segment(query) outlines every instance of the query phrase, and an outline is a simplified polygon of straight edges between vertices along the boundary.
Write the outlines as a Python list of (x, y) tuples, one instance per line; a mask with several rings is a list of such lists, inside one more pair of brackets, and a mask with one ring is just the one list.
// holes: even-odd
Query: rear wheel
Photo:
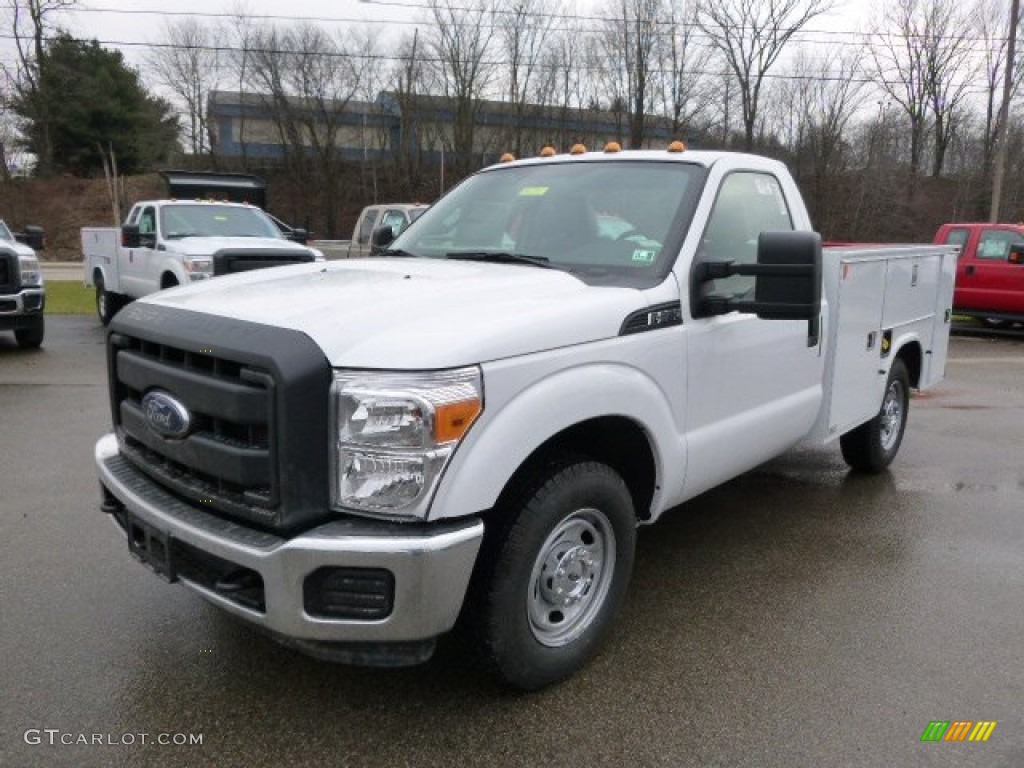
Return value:
[(39, 314), (33, 318), (32, 324), (25, 328), (19, 329), (15, 331), (15, 336), (17, 343), (20, 348), (27, 349), (37, 348), (41, 346), (45, 333), (45, 322), (43, 314)]
[(98, 318), (104, 326), (107, 326), (119, 309), (126, 303), (124, 298), (119, 294), (107, 291), (102, 277), (98, 276), (94, 279), (96, 298), (96, 309)]
[(607, 465), (580, 459), (568, 460), (536, 472), (522, 483), (497, 531), (490, 531), (484, 571), (477, 576), (483, 580), (473, 615), (486, 659), (499, 678), (516, 689), (533, 690), (563, 679), (582, 667), (603, 641), (624, 598), (633, 564), (637, 525), (631, 498), (623, 479)]
[(903, 438), (909, 409), (909, 394), (910, 388), (909, 375), (903, 361), (897, 357), (890, 369), (882, 404), (878, 413), (873, 419), (841, 436), (840, 443), (844, 459), (851, 468), (861, 471), (876, 473), (887, 468), (897, 454)]

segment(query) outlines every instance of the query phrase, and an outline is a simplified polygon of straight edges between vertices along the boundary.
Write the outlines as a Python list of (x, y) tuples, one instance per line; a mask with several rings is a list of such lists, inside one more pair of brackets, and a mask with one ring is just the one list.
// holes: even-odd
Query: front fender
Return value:
[[(538, 379), (514, 392), (502, 392), (502, 384), (490, 386), (489, 375), (501, 382), (505, 377), (485, 369), (486, 400), (484, 413), (457, 451), (440, 484), (429, 514), (430, 520), (461, 516), (492, 508), (514, 472), (542, 445), (554, 436), (573, 426), (596, 418), (616, 416), (631, 420), (643, 430), (650, 442), (655, 464), (656, 487), (652, 504), (654, 517), (663, 508), (665, 499), (677, 498), (681, 490), (686, 462), (686, 451), (669, 398), (657, 382), (637, 368), (628, 365), (604, 362), (581, 365)], [(507, 382), (503, 385), (510, 389), (518, 383)]]

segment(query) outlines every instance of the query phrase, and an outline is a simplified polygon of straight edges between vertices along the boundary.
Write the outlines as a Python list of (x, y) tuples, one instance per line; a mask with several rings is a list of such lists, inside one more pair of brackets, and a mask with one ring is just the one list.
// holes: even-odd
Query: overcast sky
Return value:
[[(379, 3), (360, 0), (172, 0), (79, 0), (80, 11), (65, 15), (65, 24), (75, 36), (98, 39), (122, 50), (129, 61), (137, 65), (142, 61), (146, 43), (162, 40), (163, 25), (194, 15), (213, 23), (221, 20), (201, 14), (234, 14), (242, 7), (249, 15), (272, 17), (264, 20), (287, 23), (293, 20), (312, 19), (328, 27), (368, 24), (380, 29), (383, 36), (408, 27), (420, 15), (416, 9), (424, 0), (383, 0)], [(839, 0), (833, 13), (812, 22), (811, 28), (841, 32), (853, 32), (859, 28), (871, 4), (868, 0)], [(605, 0), (577, 0), (573, 6), (584, 15), (600, 15)], [(115, 42), (135, 45), (114, 46)]]

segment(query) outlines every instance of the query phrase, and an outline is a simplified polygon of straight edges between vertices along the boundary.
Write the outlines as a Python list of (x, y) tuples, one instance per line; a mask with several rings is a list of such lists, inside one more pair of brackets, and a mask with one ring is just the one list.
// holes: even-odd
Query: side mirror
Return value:
[(15, 235), (15, 239), (36, 251), (42, 251), (45, 247), (45, 234), (43, 228), (36, 225), (26, 225), (23, 233), (19, 233)]
[(121, 246), (127, 248), (136, 248), (141, 246), (141, 236), (139, 230), (139, 226), (135, 224), (127, 224), (122, 226), (121, 231)]
[(389, 245), (395, 238), (395, 234), (391, 226), (382, 226), (373, 230), (371, 237), (371, 252), (375, 252), (384, 248)]
[(1024, 265), (1024, 243), (1016, 243), (1010, 245), (1008, 256), (1008, 263), (1016, 265)]
[(699, 262), (695, 267), (695, 279), (698, 290), (709, 281), (740, 275), (755, 276), (754, 301), (749, 301), (710, 294), (699, 297), (696, 316), (711, 316), (736, 311), (755, 314), (761, 319), (778, 320), (808, 320), (816, 324), (821, 308), (822, 253), (820, 235), (810, 232), (780, 231), (776, 232), (762, 232), (758, 238), (756, 264), (737, 264), (733, 261)]
[(308, 230), (301, 228), (293, 228), (285, 233), (285, 238), (290, 241), (303, 245), (307, 245), (309, 238), (309, 234)]

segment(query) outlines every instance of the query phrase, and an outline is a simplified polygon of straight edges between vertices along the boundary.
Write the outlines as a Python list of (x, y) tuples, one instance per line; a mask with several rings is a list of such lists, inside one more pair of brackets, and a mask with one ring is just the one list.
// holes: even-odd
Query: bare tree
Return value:
[(169, 22), (164, 26), (162, 44), (151, 49), (146, 58), (146, 64), (153, 76), (184, 109), (184, 126), (185, 138), (192, 153), (196, 155), (206, 154), (211, 150), (212, 140), (208, 117), (208, 100), (212, 91), (218, 88), (223, 76), (223, 71), (219, 47), (215, 42), (216, 32), (193, 17), (174, 22)]
[(655, 82), (658, 66), (659, 25), (665, 20), (662, 0), (613, 0), (608, 9), (610, 15), (598, 37), (603, 54), (603, 74), (614, 103), (622, 107), (628, 122), (628, 144), (630, 148), (642, 148), (645, 138), (645, 119), (648, 112), (653, 110), (657, 90)]
[(774, 65), (790, 40), (811, 21), (829, 11), (834, 0), (700, 0), (698, 22), (700, 28), (723, 57), (736, 79), (739, 91), (745, 138), (745, 150), (753, 150), (760, 101), (765, 77)]
[(835, 231), (838, 215), (846, 205), (845, 201), (834, 193), (837, 181), (849, 166), (851, 141), (848, 132), (854, 117), (863, 102), (865, 82), (861, 68), (862, 50), (834, 48), (813, 56), (805, 49), (800, 50), (790, 66), (780, 94), (782, 102), (792, 110), (793, 120), (792, 150), (795, 158), (795, 174), (807, 193), (806, 198), (818, 227), (827, 232)]
[(263, 96), (265, 105), (272, 116), (283, 150), (285, 163), (296, 178), (312, 179), (320, 194), (327, 237), (336, 236), (342, 177), (343, 142), (339, 140), (343, 127), (352, 121), (347, 108), (367, 70), (368, 63), (375, 59), (367, 39), (358, 39), (352, 34), (334, 41), (320, 28), (304, 22), (281, 32), (275, 28), (265, 29), (258, 34), (249, 65), (250, 81)]
[(505, 0), (498, 7), (496, 16), (497, 34), (505, 60), (505, 96), (514, 113), (510, 149), (518, 157), (523, 151), (525, 124), (529, 108), (540, 106), (545, 95), (542, 57), (552, 41), (554, 23), (561, 7), (559, 3), (547, 3), (542, 0)]
[(712, 49), (700, 43), (696, 31), (697, 6), (684, 0), (668, 0), (663, 31), (665, 38), (659, 48), (662, 89), (661, 99), (666, 116), (670, 117), (672, 133), (677, 136), (703, 118), (707, 111), (706, 103), (712, 97), (706, 73)]
[(37, 158), (36, 172), (43, 176), (49, 175), (53, 169), (52, 119), (49, 95), (43, 92), (43, 69), (46, 63), (46, 40), (49, 34), (57, 28), (53, 19), (62, 12), (75, 8), (78, 0), (12, 0), (6, 10), (17, 53), (16, 73), (7, 73), (20, 99), (32, 103), (37, 114), (33, 115), (33, 121), (38, 124), (40, 137)]
[(437, 68), (444, 96), (451, 100), (453, 113), (451, 145), (457, 174), (464, 175), (474, 167), (475, 130), (479, 104), (495, 77), (495, 68), (486, 54), (495, 34), (495, 10), (492, 0), (428, 0), (427, 13), (433, 25), (425, 35), (425, 43)]
[(947, 150), (963, 114), (973, 78), (976, 73), (974, 65), (973, 37), (969, 15), (956, 0), (933, 0), (925, 10), (922, 28), (926, 85), (933, 119), (933, 153), (932, 176), (936, 178), (941, 175)]
[(926, 145), (926, 132), (931, 132), (932, 158), (931, 175), (936, 178), (942, 173), (946, 152), (963, 117), (975, 75), (975, 36), (969, 16), (955, 0), (895, 0), (884, 5), (872, 35), (877, 41), (871, 50), (875, 76), (887, 96), (903, 110), (910, 124), (910, 167), (912, 176), (919, 174)]

